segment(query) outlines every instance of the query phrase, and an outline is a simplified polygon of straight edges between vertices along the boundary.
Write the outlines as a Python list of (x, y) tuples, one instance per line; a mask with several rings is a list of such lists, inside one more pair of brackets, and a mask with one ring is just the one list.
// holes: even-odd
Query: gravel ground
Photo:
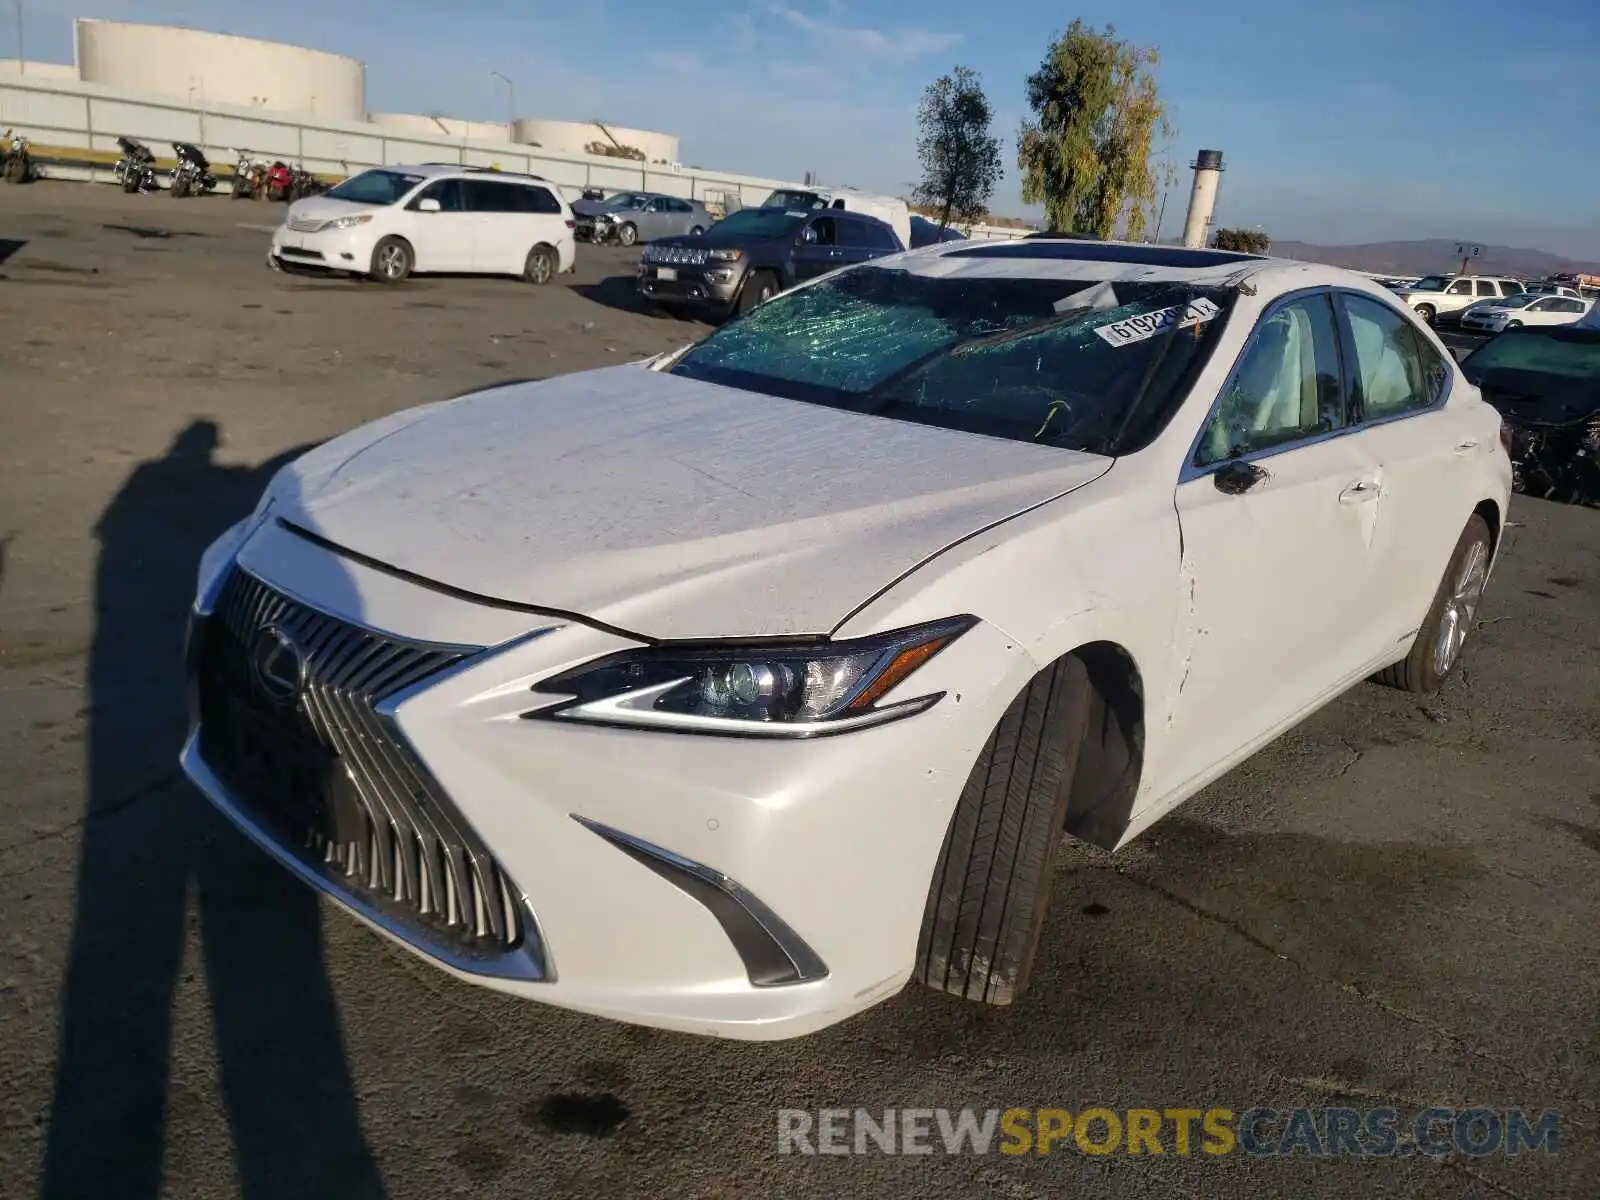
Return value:
[[(291, 883), (207, 810), (173, 766), (184, 723), (179, 646), (195, 557), (212, 535), (251, 506), (273, 460), (361, 421), (490, 381), (587, 369), (681, 344), (702, 329), (631, 308), (627, 253), (581, 247), (578, 275), (541, 290), (508, 280), (418, 280), (400, 289), (272, 275), (261, 261), (274, 208), (47, 183), (0, 190), (0, 767), (0, 1196), (148, 1197), (731, 1196), (1595, 1196), (1600, 1150), (1600, 513), (1522, 501), (1463, 673), (1429, 703), (1368, 685), (1351, 692), (1222, 780), (1116, 858), (1073, 849), (1060, 873), (1034, 991), (1002, 1013), (913, 989), (845, 1024), (800, 1042), (748, 1046), (640, 1030), (511, 1001), (437, 974)], [(1054, 1106), (1075, 1110), (1108, 1107), (1481, 1106), (1561, 1111), (1560, 1153), (1437, 1160), (1111, 1155), (795, 1157), (777, 1153), (777, 1109)]]

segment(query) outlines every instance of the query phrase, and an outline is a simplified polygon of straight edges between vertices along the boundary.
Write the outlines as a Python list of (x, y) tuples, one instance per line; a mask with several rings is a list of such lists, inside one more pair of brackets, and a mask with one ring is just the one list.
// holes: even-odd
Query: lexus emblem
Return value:
[(302, 689), (305, 666), (303, 653), (293, 637), (279, 625), (267, 624), (258, 631), (251, 651), (250, 662), (253, 681), (263, 696), (275, 704), (288, 705), (296, 701)]

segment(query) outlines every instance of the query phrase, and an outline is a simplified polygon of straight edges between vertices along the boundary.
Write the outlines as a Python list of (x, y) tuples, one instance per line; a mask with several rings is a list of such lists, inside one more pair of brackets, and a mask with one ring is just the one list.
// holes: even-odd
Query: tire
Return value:
[(1092, 690), (1084, 663), (1069, 655), (1035, 677), (1005, 711), (968, 777), (940, 853), (927, 900), (914, 974), (921, 983), (952, 994), (998, 1006), (1011, 1004), (1027, 987), (1047, 912), (1055, 857), (1064, 833), (1070, 789), (1091, 708)]
[(379, 282), (393, 284), (403, 282), (411, 273), (414, 263), (413, 250), (404, 239), (392, 235), (380, 240), (374, 248), (369, 273), (369, 277)]
[(1436, 325), (1437, 315), (1436, 309), (1432, 305), (1423, 304), (1415, 307), (1415, 311), (1420, 318), (1430, 326)]
[(632, 222), (622, 224), (616, 233), (619, 244), (625, 247), (632, 247), (638, 241), (638, 232), (636, 227)]
[(734, 312), (738, 315), (744, 315), (778, 293), (778, 282), (770, 272), (758, 271), (750, 274), (741, 290), (734, 307)]
[[(1381, 684), (1417, 694), (1434, 694), (1443, 686), (1459, 665), (1462, 649), (1480, 606), (1492, 550), (1492, 541), (1488, 526), (1481, 515), (1472, 515), (1459, 538), (1428, 613), (1406, 658), (1380, 672), (1374, 679)], [(1445, 650), (1443, 640), (1447, 631), (1452, 634), (1450, 649)]]
[(703, 235), (704, 231), (703, 227), (696, 225), (689, 229), (688, 234), (690, 236), (699, 236)]
[(550, 246), (541, 244), (533, 248), (527, 256), (522, 277), (528, 283), (538, 285), (547, 284), (553, 280), (559, 269), (559, 261), (556, 253)]
[(187, 181), (182, 175), (173, 177), (169, 189), (169, 194), (171, 198), (176, 199), (182, 198), (186, 193), (187, 189)]
[(1523, 328), (1524, 323), (1519, 320), (1511, 320), (1513, 321), (1508, 321), (1505, 327), (1507, 329), (1512, 329)]

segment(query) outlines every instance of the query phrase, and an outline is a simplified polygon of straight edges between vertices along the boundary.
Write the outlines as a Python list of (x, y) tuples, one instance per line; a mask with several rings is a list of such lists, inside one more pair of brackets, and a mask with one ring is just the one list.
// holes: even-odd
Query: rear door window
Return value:
[(1450, 375), (1444, 362), (1407, 319), (1386, 305), (1367, 297), (1345, 294), (1342, 302), (1354, 349), (1353, 379), (1364, 419), (1377, 420), (1428, 409), (1441, 397)]
[(1500, 286), (1503, 295), (1508, 297), (1520, 294), (1523, 290), (1520, 284), (1513, 281), (1502, 281)]
[(535, 186), (523, 186), (519, 190), (523, 193), (524, 211), (545, 215), (556, 215), (562, 211), (559, 202), (546, 188)]
[(520, 185), (483, 180), (460, 181), (465, 195), (467, 209), (482, 213), (524, 212), (521, 195), (524, 190)]

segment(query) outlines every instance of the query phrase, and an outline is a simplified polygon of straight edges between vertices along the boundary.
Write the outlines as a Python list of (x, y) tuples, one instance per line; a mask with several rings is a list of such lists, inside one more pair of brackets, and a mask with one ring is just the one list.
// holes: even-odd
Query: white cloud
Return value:
[[(773, 15), (810, 36), (835, 48), (851, 51), (871, 58), (903, 64), (950, 49), (962, 41), (962, 35), (914, 27), (883, 29), (824, 21), (783, 4), (780, 0), (767, 0), (765, 7)], [(831, 11), (839, 11), (837, 7), (830, 5)]]

